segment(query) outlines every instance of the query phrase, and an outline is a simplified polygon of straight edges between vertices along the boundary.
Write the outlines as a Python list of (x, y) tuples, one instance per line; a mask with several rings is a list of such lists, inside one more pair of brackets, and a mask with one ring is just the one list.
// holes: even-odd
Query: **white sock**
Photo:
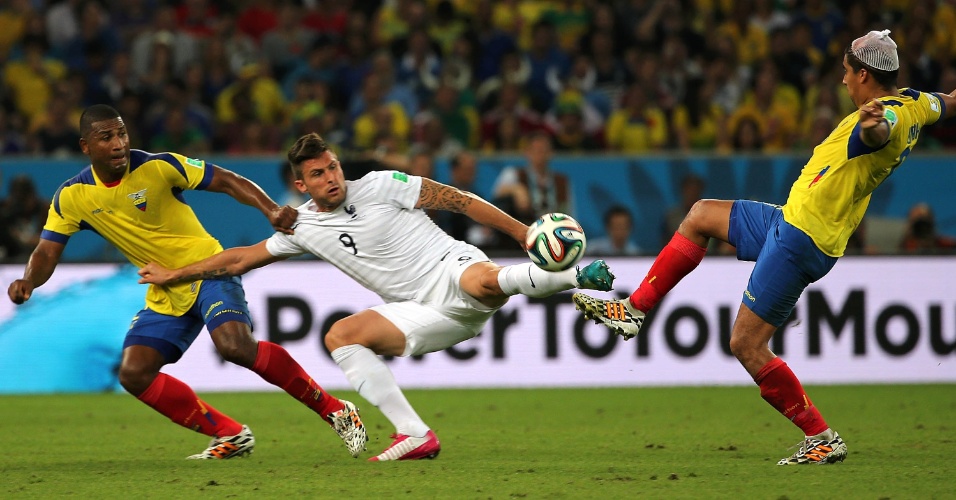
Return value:
[(559, 292), (577, 287), (576, 270), (572, 269), (556, 272), (542, 270), (532, 263), (525, 263), (501, 268), (498, 274), (498, 283), (502, 290), (509, 296), (520, 294), (537, 298), (549, 296)]
[(361, 396), (380, 410), (396, 428), (396, 432), (414, 437), (422, 437), (428, 432), (429, 428), (411, 406), (401, 391), (387, 365), (373, 351), (363, 346), (354, 344), (337, 348), (331, 353), (334, 361), (340, 366), (350, 383)]

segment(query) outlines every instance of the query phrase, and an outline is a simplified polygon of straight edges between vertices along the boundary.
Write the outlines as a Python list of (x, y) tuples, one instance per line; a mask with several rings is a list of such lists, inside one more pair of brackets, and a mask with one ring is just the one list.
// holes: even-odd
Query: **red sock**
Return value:
[(252, 370), (268, 382), (281, 388), (314, 411), (327, 421), (327, 415), (344, 408), (344, 404), (338, 399), (324, 391), (280, 345), (260, 340), (258, 344), (258, 353)]
[(216, 437), (236, 435), (242, 431), (242, 425), (217, 410), (201, 400), (188, 385), (169, 375), (159, 373), (147, 390), (138, 396), (140, 400), (177, 424), (203, 434)]
[(630, 303), (642, 312), (647, 312), (659, 303), (663, 296), (667, 293), (685, 276), (697, 267), (702, 260), (706, 251), (706, 247), (700, 247), (676, 231), (674, 236), (659, 254), (639, 287), (630, 297)]
[(775, 357), (760, 369), (754, 380), (760, 388), (762, 398), (802, 430), (806, 436), (814, 436), (829, 428), (822, 416), (809, 399), (799, 381), (792, 371), (781, 358)]

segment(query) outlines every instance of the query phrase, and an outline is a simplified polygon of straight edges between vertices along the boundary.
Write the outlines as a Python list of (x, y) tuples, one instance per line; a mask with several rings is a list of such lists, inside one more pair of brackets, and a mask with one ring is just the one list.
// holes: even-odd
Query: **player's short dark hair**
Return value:
[(860, 69), (866, 69), (874, 78), (885, 90), (898, 87), (898, 80), (899, 70), (885, 71), (874, 68), (862, 62), (852, 51), (852, 46), (846, 46), (845, 53), (848, 63), (855, 73), (859, 73)]
[(117, 110), (110, 106), (102, 104), (96, 104), (85, 109), (81, 115), (80, 120), (80, 131), (81, 137), (86, 137), (92, 130), (92, 125), (97, 122), (121, 118), (120, 114)]
[(604, 214), (603, 219), (603, 223), (606, 228), (611, 220), (616, 216), (622, 215), (627, 217), (629, 221), (633, 222), (633, 217), (629, 209), (621, 205), (614, 205), (607, 210)]
[(290, 147), (287, 156), (292, 171), (296, 179), (301, 180), (303, 179), (301, 166), (303, 162), (320, 157), (321, 155), (330, 150), (329, 146), (319, 134), (312, 132), (301, 137)]

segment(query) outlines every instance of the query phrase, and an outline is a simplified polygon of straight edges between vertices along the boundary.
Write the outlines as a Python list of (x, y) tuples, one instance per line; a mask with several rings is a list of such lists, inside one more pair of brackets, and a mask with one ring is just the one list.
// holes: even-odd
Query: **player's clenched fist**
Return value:
[(877, 100), (873, 100), (862, 106), (859, 111), (859, 123), (862, 128), (871, 128), (876, 126), (883, 122), (884, 118), (884, 105), (882, 101)]
[(269, 215), (270, 222), (275, 230), (287, 234), (293, 234), (293, 230), (291, 229), (297, 218), (298, 212), (293, 208), (289, 206), (282, 206), (272, 210)]
[(16, 304), (21, 304), (28, 300), (32, 294), (34, 287), (32, 282), (24, 279), (18, 279), (11, 283), (8, 289), (8, 297)]

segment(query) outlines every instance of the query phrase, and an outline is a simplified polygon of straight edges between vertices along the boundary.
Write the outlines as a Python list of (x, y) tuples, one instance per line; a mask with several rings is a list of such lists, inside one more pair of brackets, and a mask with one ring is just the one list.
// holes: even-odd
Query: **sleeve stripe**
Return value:
[(885, 143), (875, 148), (869, 146), (864, 143), (861, 136), (861, 127), (858, 122), (852, 131), (847, 142), (847, 159), (849, 160), (860, 156), (878, 151), (884, 148), (890, 142), (889, 140)]
[(941, 98), (939, 93), (935, 92), (930, 93), (935, 96), (938, 101), (940, 105), (940, 116), (936, 121), (943, 119), (947, 116), (946, 113), (946, 105), (945, 101)]
[(153, 154), (154, 158), (159, 159), (166, 162), (175, 168), (183, 177), (188, 182), (189, 178), (182, 163), (173, 155), (169, 153), (159, 153), (154, 155)]
[(196, 186), (195, 190), (206, 190), (213, 180), (216, 166), (208, 162), (205, 162), (204, 173), (203, 180)]
[(45, 229), (41, 233), (40, 238), (62, 244), (66, 244), (69, 239), (69, 236), (49, 230)]

